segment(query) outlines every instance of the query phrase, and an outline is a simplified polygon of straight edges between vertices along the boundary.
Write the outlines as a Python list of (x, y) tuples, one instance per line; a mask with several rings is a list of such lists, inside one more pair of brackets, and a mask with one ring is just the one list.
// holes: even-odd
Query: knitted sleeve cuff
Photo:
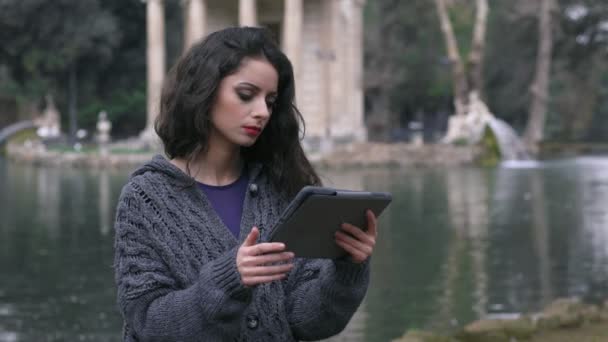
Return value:
[(336, 273), (336, 280), (342, 284), (349, 286), (358, 283), (368, 277), (369, 277), (369, 268), (370, 258), (362, 263), (355, 263), (351, 261), (347, 260), (340, 259), (334, 260), (335, 269)]
[(236, 256), (237, 248), (232, 249), (212, 262), (210, 278), (220, 290), (221, 290), (228, 296), (235, 299), (245, 301), (251, 296), (251, 288), (245, 286), (241, 281), (241, 277), (236, 265)]

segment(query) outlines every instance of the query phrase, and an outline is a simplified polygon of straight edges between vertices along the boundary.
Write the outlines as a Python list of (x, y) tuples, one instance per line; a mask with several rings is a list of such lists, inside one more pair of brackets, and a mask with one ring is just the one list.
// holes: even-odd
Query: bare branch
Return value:
[(468, 93), (468, 89), (463, 62), (459, 52), (456, 40), (448, 13), (445, 0), (435, 0), (437, 11), (439, 17), (441, 30), (444, 36), (448, 55), (452, 68), (454, 95), (454, 102), (457, 115), (464, 115), (465, 111), (465, 105), (467, 101)]
[(483, 55), (485, 44), (487, 22), (488, 12), (489, 12), (487, 0), (476, 0), (476, 16), (472, 42), (472, 48), (469, 55), (469, 61), (471, 80), (470, 84), (471, 88), (470, 91), (476, 91), (481, 94), (483, 79)]
[(547, 109), (548, 90), (551, 64), (552, 60), (552, 47), (553, 43), (551, 14), (555, 7), (555, 0), (542, 0), (541, 7), (539, 25), (539, 48), (536, 61), (536, 68), (534, 80), (531, 86), (531, 90), (532, 100), (530, 108), (530, 113), (525, 133), (525, 139), (528, 146), (532, 151), (536, 151), (536, 144), (543, 139), (544, 128)]

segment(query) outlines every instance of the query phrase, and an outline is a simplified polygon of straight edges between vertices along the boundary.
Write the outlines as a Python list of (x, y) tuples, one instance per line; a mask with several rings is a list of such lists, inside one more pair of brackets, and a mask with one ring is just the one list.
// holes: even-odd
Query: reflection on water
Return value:
[[(380, 235), (372, 263), (372, 280), (367, 297), (345, 331), (329, 341), (389, 341), (410, 328), (450, 329), (489, 314), (537, 310), (556, 297), (577, 296), (590, 301), (601, 300), (607, 296), (608, 264), (608, 173), (608, 158), (580, 158), (525, 167), (505, 165), (496, 169), (459, 168), (445, 169), (392, 169), (321, 171), (326, 184), (338, 187), (392, 192), (395, 200), (380, 220)], [(121, 323), (115, 305), (112, 265), (112, 221), (117, 197), (129, 171), (44, 168), (11, 164), (0, 160), (0, 341), (114, 341), (119, 339)]]
[[(0, 159), (0, 290), (0, 341), (116, 341), (119, 334), (120, 320), (115, 311), (112, 264), (112, 236), (109, 232), (114, 211), (102, 208), (112, 208), (124, 177), (124, 172), (106, 174), (105, 189), (98, 188), (105, 178), (98, 173), (66, 168), (44, 168), (9, 164)], [(100, 222), (106, 222), (107, 230), (104, 236), (100, 230)]]
[(111, 210), (110, 192), (109, 173), (106, 169), (101, 169), (99, 176), (99, 184), (98, 188), (99, 198), (98, 204), (99, 208), (99, 223), (100, 233), (103, 235), (107, 235), (110, 231), (112, 222), (110, 214)]

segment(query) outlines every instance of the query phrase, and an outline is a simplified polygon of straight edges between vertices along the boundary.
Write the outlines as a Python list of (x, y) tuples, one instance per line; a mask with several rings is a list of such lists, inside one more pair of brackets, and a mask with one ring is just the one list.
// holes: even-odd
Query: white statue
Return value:
[(60, 114), (55, 105), (52, 95), (48, 94), (45, 96), (46, 102), (46, 106), (42, 114), (41, 118), (38, 119), (39, 124), (39, 128), (37, 129), (37, 133), (41, 138), (46, 139), (59, 137), (61, 133), (60, 128)]
[(478, 93), (475, 91), (469, 92), (469, 101), (465, 115), (453, 115), (449, 118), (448, 129), (442, 141), (445, 143), (453, 143), (460, 140), (469, 144), (475, 144), (480, 141), (484, 130), (489, 121), (493, 119), (494, 117), (485, 104), (479, 97)]
[(108, 154), (108, 144), (110, 140), (110, 133), (112, 125), (110, 121), (107, 118), (107, 114), (105, 111), (101, 111), (98, 116), (97, 127), (98, 134), (97, 135), (97, 139), (99, 146), (100, 155), (105, 156)]

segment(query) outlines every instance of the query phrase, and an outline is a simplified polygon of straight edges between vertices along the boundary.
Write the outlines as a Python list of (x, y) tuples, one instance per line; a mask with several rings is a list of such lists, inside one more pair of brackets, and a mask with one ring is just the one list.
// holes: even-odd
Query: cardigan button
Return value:
[(250, 183), (249, 190), (250, 194), (255, 197), (255, 195), (256, 197), (258, 192), (258, 188), (257, 184), (253, 183), (251, 185)]
[(248, 328), (252, 329), (256, 329), (257, 328), (259, 324), (258, 317), (255, 315), (251, 315), (247, 316), (247, 324)]

